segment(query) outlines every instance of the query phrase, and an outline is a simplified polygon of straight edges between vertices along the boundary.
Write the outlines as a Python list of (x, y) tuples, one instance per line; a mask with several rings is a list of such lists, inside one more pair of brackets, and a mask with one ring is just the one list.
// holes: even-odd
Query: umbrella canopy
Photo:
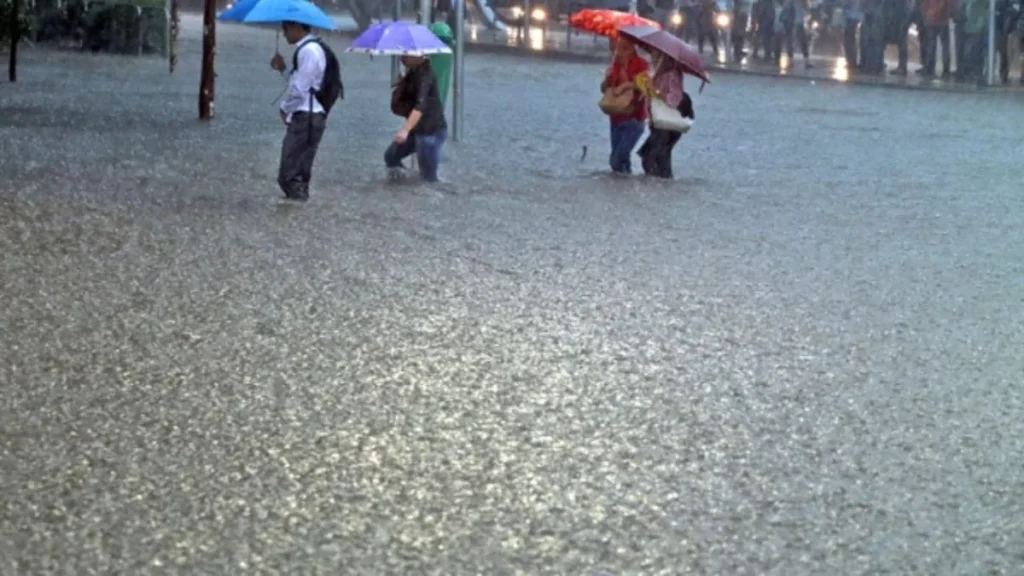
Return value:
[(569, 19), (569, 24), (578, 30), (613, 38), (617, 37), (620, 28), (634, 26), (643, 26), (657, 29), (661, 27), (658, 23), (629, 13), (611, 10), (595, 9), (583, 9), (571, 15)]
[(245, 17), (261, 0), (239, 0), (218, 15), (217, 19), (221, 21), (234, 22), (243, 22)]
[(376, 55), (419, 56), (434, 54), (451, 53), (451, 49), (440, 39), (426, 27), (422, 25), (403, 22), (375, 23), (350, 44), (346, 51)]
[(678, 63), (686, 73), (701, 79), (705, 82), (710, 82), (701, 56), (695, 49), (672, 34), (668, 32), (645, 26), (620, 27), (619, 32), (644, 48), (660, 52)]
[(258, 0), (243, 17), (241, 21), (248, 24), (267, 23), (294, 22), (325, 30), (336, 30), (337, 26), (334, 20), (313, 3), (307, 0)]

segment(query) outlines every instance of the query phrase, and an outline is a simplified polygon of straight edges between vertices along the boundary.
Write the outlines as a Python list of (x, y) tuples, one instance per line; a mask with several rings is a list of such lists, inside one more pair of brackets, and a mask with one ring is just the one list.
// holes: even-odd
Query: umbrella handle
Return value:
[[(281, 55), (280, 54), (279, 48), (280, 46), (280, 36), (281, 32), (279, 28), (276, 33), (275, 52), (275, 56)], [(283, 75), (285, 74), (284, 70), (282, 70), (281, 74)]]
[(270, 105), (274, 105), (275, 104), (283, 97), (285, 93), (288, 89), (287, 85), (283, 91), (270, 103)]

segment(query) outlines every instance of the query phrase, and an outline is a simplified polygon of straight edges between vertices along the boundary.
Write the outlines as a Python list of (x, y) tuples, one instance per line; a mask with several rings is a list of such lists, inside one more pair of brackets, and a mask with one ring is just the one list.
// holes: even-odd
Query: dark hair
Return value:
[(289, 26), (296, 26), (300, 27), (303, 31), (307, 32), (311, 32), (311, 26), (306, 24), (292, 21), (285, 21), (281, 24)]

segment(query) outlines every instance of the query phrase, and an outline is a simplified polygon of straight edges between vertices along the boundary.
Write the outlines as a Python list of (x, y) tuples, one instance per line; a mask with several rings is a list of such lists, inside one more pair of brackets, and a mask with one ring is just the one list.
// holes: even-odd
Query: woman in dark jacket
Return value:
[(420, 56), (402, 56), (401, 61), (408, 71), (393, 90), (391, 107), (394, 114), (407, 118), (404, 125), (396, 134), (393, 141), (384, 153), (385, 165), (394, 172), (403, 168), (402, 160), (415, 153), (420, 174), (424, 181), (437, 182), (439, 169), (441, 149), (447, 137), (447, 126), (436, 77), (427, 58)]
[[(693, 119), (692, 100), (683, 90), (683, 71), (676, 62), (658, 52), (653, 52), (652, 57), (655, 72), (651, 81), (657, 96), (669, 106), (678, 110), (684, 117)], [(648, 138), (638, 151), (645, 174), (656, 177), (669, 179), (674, 178), (671, 163), (672, 150), (681, 137), (681, 133), (657, 128), (651, 124)]]

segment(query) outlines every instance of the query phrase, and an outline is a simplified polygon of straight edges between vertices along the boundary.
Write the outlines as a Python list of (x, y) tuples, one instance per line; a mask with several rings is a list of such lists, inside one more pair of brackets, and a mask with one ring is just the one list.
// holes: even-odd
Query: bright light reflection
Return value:
[(529, 31), (529, 42), (531, 50), (543, 50), (544, 46), (544, 30), (540, 28), (531, 28)]
[(838, 58), (832, 74), (832, 78), (844, 82), (849, 80), (849, 72), (845, 58)]
[(787, 54), (783, 54), (779, 60), (780, 74), (785, 74), (788, 72), (790, 65), (790, 60)]
[(716, 59), (719, 64), (727, 64), (727, 58), (726, 49), (721, 49), (723, 50), (719, 50), (716, 56)]
[(474, 24), (470, 26), (470, 40), (473, 41), (478, 41), (479, 26)]

